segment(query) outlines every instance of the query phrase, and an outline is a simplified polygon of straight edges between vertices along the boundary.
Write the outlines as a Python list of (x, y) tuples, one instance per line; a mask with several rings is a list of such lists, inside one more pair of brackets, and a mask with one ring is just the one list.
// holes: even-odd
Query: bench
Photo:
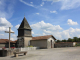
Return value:
[(27, 51), (23, 51), (21, 52), (14, 52), (14, 56), (17, 57), (18, 57), (18, 53), (19, 54), (25, 53), (23, 54), (26, 55)]

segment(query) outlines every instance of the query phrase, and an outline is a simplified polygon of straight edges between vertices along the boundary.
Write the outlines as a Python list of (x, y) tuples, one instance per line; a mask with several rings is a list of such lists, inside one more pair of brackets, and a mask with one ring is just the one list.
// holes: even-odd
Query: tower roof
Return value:
[(17, 29), (28, 29), (32, 30), (30, 26), (25, 17), (24, 17), (22, 22), (21, 23), (20, 27)]

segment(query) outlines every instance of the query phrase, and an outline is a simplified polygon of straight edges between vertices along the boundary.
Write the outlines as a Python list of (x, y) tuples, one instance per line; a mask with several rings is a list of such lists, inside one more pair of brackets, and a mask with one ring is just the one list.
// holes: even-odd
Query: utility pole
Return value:
[(10, 34), (15, 32), (11, 32), (11, 27), (9, 27), (9, 32), (7, 31), (5, 31), (5, 33), (9, 33), (9, 50), (10, 48)]

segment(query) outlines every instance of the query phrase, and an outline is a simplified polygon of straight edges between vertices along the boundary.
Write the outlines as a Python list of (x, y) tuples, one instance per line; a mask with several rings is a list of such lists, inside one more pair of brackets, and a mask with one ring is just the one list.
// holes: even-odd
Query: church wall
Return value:
[(47, 48), (51, 48), (51, 39), (52, 41), (52, 48), (54, 48), (54, 44), (55, 42), (53, 38), (51, 36), (48, 40), (47, 38)]
[(32, 40), (32, 37), (24, 37), (24, 47), (26, 47), (30, 45), (30, 40)]
[(47, 40), (34, 40), (32, 41), (31, 39), (30, 44), (31, 45), (35, 47), (43, 48), (47, 48)]

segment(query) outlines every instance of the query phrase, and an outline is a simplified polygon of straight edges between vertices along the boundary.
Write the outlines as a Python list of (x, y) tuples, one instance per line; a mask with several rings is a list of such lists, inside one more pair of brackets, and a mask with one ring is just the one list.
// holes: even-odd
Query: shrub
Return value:
[(29, 47), (33, 47), (31, 44), (30, 46), (26, 46)]
[(80, 44), (76, 44), (76, 46), (80, 46)]

